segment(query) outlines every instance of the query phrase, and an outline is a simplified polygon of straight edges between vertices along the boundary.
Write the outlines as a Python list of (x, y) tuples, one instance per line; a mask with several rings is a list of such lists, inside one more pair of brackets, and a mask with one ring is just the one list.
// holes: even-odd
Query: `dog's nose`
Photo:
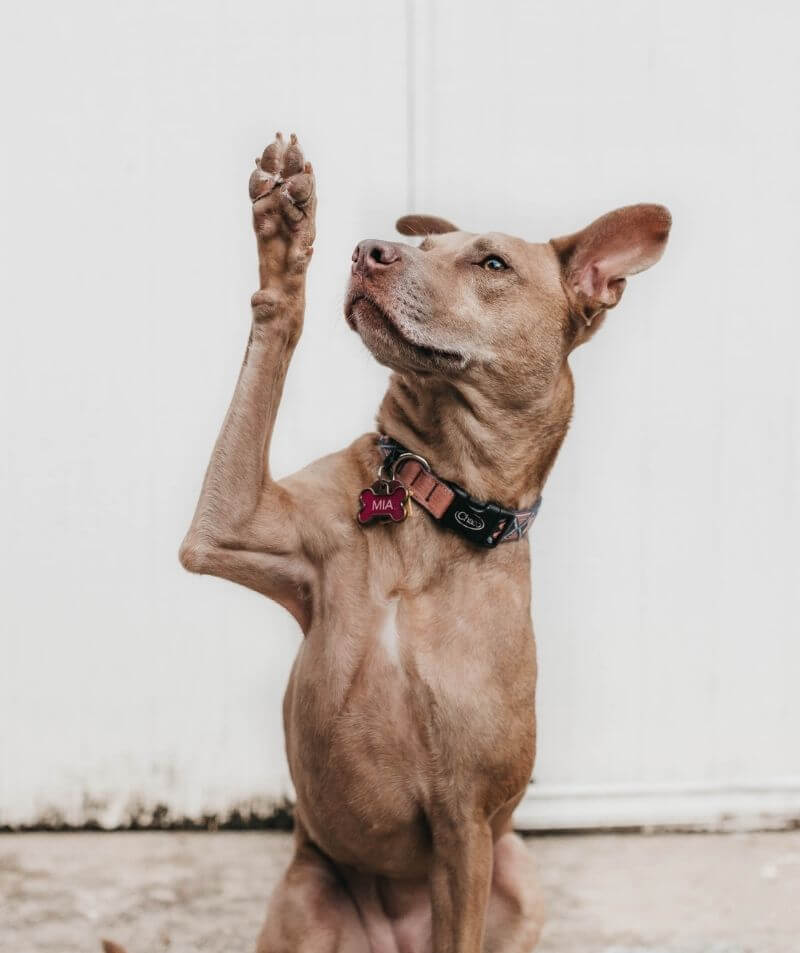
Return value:
[(400, 254), (397, 248), (393, 243), (375, 240), (364, 240), (357, 245), (352, 256), (352, 269), (353, 273), (359, 272), (364, 274), (377, 271), (400, 260)]

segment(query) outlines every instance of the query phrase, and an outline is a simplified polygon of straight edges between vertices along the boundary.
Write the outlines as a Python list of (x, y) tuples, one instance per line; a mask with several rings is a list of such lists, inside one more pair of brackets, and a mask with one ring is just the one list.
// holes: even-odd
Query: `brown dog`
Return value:
[[(526, 789), (534, 762), (536, 657), (530, 616), (529, 547), (523, 535), (568, 427), (574, 397), (568, 354), (591, 336), (622, 294), (626, 277), (657, 262), (665, 247), (671, 218), (661, 205), (639, 205), (612, 212), (574, 235), (538, 245), (497, 233), (474, 235), (429, 216), (410, 216), (397, 223), (401, 233), (425, 236), (420, 246), (362, 241), (354, 253), (345, 317), (377, 359), (395, 371), (377, 417), (379, 431), (403, 446), (379, 445), (376, 433), (278, 483), (271, 479), (268, 463), (270, 439), (287, 368), (303, 324), (306, 273), (315, 233), (315, 183), (294, 136), (287, 146), (280, 135), (265, 151), (251, 180), (261, 288), (252, 299), (253, 323), (244, 363), (180, 557), (187, 570), (228, 578), (273, 598), (295, 617), (304, 634), (285, 697), (286, 750), (296, 791), (296, 854), (272, 899), (258, 947), (260, 953), (518, 953), (533, 949), (542, 921), (530, 855), (511, 829), (511, 814)], [(388, 453), (390, 466), (383, 477), (402, 476), (402, 484), (379, 484), (362, 500), (362, 520), (371, 508), (390, 519), (363, 526), (356, 518), (360, 491), (372, 484)]]

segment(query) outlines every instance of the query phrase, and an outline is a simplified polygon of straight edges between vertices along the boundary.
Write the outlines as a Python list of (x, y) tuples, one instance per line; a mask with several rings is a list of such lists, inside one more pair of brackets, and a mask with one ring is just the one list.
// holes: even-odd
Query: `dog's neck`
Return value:
[(567, 430), (572, 408), (572, 379), (566, 364), (562, 373), (546, 394), (525, 400), (518, 395), (512, 400), (489, 388), (479, 389), (467, 383), (420, 378), (394, 373), (377, 415), (378, 428), (411, 451), (424, 457), (439, 476), (456, 482), (478, 499), (493, 500), (505, 506), (519, 508), (531, 505), (539, 496)]

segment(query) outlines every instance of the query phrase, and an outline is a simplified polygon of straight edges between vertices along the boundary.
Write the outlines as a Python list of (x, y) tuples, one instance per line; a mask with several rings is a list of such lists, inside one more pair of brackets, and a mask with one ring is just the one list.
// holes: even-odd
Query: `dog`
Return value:
[(672, 219), (663, 205), (641, 204), (613, 211), (572, 235), (537, 244), (499, 233), (473, 234), (431, 215), (401, 217), (397, 230), (421, 244), (362, 240), (353, 252), (344, 318), (377, 360), (393, 371), (372, 432), (284, 480), (274, 481), (269, 470), (270, 441), (287, 370), (303, 326), (306, 274), (315, 239), (316, 181), (295, 136), (278, 135), (257, 161), (250, 182), (261, 286), (252, 298), (252, 324), (244, 362), (179, 558), (186, 570), (225, 578), (265, 594), (292, 614), (303, 633), (283, 704), (286, 750), (296, 794), (295, 855), (271, 898), (257, 953), (526, 953), (535, 947), (544, 917), (530, 854), (512, 828), (512, 814), (531, 778), (536, 745), (534, 704), (537, 669), (531, 618), (529, 532), (545, 483), (569, 425), (574, 398), (568, 355), (595, 333), (623, 293), (627, 277), (657, 263), (665, 247)]

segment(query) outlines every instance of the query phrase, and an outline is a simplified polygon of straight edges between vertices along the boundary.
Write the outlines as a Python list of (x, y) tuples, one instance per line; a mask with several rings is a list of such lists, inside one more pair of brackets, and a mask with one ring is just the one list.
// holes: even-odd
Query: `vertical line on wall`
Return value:
[(406, 136), (407, 182), (406, 211), (411, 212), (415, 210), (417, 184), (416, 179), (417, 149), (416, 124), (417, 119), (416, 84), (417, 67), (416, 56), (415, 0), (406, 0), (405, 6), (406, 12)]
[[(430, 210), (429, 203), (435, 196), (435, 183), (437, 144), (437, 126), (436, 121), (437, 99), (437, 56), (438, 0), (430, 0), (427, 5), (425, 62), (426, 74), (426, 84), (424, 90), (425, 110), (425, 132), (424, 149), (419, 150), (423, 153), (423, 197), (426, 210)], [(434, 192), (433, 197), (431, 193), (432, 188)]]
[(438, 14), (436, 0), (406, 0), (405, 8), (406, 24), (406, 114), (407, 132), (406, 155), (408, 167), (406, 200), (409, 212), (432, 211), (428, 204), (436, 198), (435, 187), (437, 127), (436, 120), (437, 60), (436, 51)]

